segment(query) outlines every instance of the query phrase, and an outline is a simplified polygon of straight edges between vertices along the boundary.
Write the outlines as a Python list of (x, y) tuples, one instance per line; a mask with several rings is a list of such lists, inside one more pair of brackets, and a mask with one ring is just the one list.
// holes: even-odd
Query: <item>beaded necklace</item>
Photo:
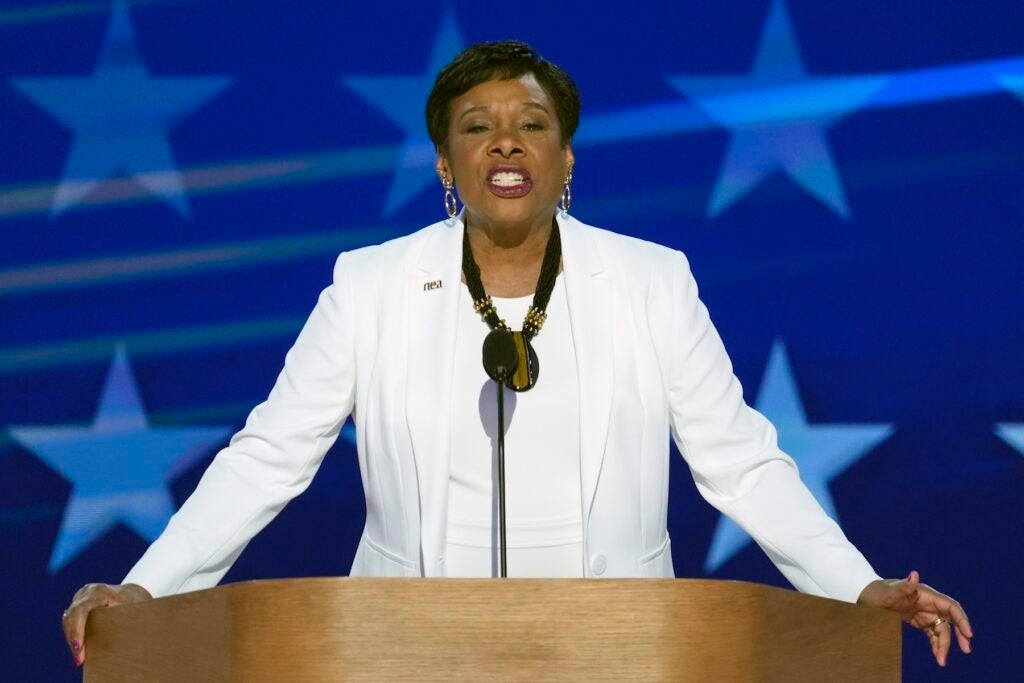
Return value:
[(464, 231), (462, 266), (468, 288), (474, 302), (474, 308), (491, 330), (504, 329), (512, 334), (519, 358), (516, 370), (505, 382), (506, 386), (517, 392), (527, 391), (536, 384), (539, 374), (539, 361), (536, 353), (530, 342), (540, 331), (547, 317), (545, 312), (557, 277), (561, 255), (561, 245), (557, 221), (552, 218), (552, 229), (546, 247), (532, 304), (524, 319), (521, 331), (512, 331), (504, 319), (499, 318), (491, 297), (486, 294), (481, 280), (479, 268), (474, 259), (468, 235), (468, 225)]

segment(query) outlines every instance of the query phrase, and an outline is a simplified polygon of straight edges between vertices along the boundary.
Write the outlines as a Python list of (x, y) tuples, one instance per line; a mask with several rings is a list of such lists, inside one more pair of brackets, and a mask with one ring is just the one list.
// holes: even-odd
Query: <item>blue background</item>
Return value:
[[(1024, 5), (1018, 2), (743, 1), (638, 3), (371, 3), (151, 0), (120, 4), (83, 2), (0, 3), (0, 535), (0, 669), (8, 680), (76, 680), (59, 629), (59, 614), (76, 588), (88, 581), (118, 582), (195, 484), (208, 461), (270, 389), (291, 341), (329, 278), (336, 252), (404, 234), (443, 217), (442, 195), (423, 145), (422, 103), (435, 69), (466, 43), (508, 37), (525, 39), (576, 77), (583, 98), (572, 211), (580, 220), (685, 250), (750, 401), (771, 417), (816, 493), (882, 575), (903, 576), (912, 568), (965, 603), (977, 632), (975, 655), (952, 657), (946, 680), (1006, 680), (1019, 675), (1024, 457), (1021, 265), (1024, 221)], [(350, 433), (329, 454), (315, 481), (247, 549), (226, 580), (345, 574), (351, 561), (365, 514)], [(673, 458), (670, 525), (677, 574), (786, 584), (762, 553), (700, 499), (680, 458)], [(930, 680), (937, 672), (923, 635), (907, 632), (905, 679)]]

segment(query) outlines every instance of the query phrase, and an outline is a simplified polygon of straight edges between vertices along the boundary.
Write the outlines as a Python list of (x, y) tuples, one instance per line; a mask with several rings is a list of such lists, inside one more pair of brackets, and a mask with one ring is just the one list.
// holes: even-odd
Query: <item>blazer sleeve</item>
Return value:
[(124, 583), (136, 583), (146, 588), (154, 597), (211, 587), (218, 583), (251, 539), (281, 511), (289, 500), (306, 489), (353, 407), (355, 388), (353, 301), (344, 254), (336, 262), (333, 284), (324, 290), (287, 357), (284, 366), (267, 400), (252, 411), (245, 425), (216, 456), (193, 493), (171, 519), (167, 527), (124, 579)]
[(669, 383), (670, 416), (673, 436), (690, 469), (701, 496), (750, 534), (783, 574), (799, 591), (854, 602), (867, 584), (879, 578), (862, 554), (849, 542), (837, 524), (830, 519), (800, 479), (796, 463), (778, 447), (776, 431), (769, 421), (744, 402), (741, 386), (734, 374), (728, 355), (703, 303), (698, 298), (697, 286), (684, 256), (676, 252), (679, 259), (672, 271), (672, 352)]

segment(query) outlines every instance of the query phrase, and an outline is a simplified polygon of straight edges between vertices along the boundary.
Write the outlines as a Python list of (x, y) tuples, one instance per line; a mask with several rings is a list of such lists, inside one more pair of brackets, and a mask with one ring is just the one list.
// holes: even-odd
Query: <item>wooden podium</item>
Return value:
[(407, 579), (326, 578), (248, 582), (95, 611), (87, 624), (85, 683), (109, 682), (474, 680), (757, 681), (899, 681), (901, 668), (901, 621), (892, 613), (754, 584), (704, 580), (660, 579), (585, 580)]

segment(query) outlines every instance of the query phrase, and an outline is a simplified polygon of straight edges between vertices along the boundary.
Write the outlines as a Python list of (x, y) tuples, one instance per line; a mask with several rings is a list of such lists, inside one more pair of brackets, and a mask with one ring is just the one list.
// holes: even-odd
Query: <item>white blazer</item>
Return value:
[[(354, 413), (367, 516), (351, 575), (444, 577), (450, 444), (451, 402), (457, 316), (477, 313), (457, 307), (461, 275), (462, 221), (439, 222), (408, 236), (339, 256), (332, 285), (325, 289), (291, 351), (272, 392), (213, 461), (197, 488), (124, 580), (140, 584), (156, 596), (214, 586), (249, 542), (294, 496), (304, 491), (349, 414)], [(778, 449), (774, 427), (745, 404), (730, 361), (701, 301), (684, 255), (664, 247), (585, 225), (560, 215), (564, 280), (578, 370), (585, 571), (591, 577), (672, 577), (673, 572), (666, 516), (671, 432), (703, 497), (751, 534), (787, 578), (801, 591), (851, 601), (877, 575), (800, 482), (794, 461)]]

